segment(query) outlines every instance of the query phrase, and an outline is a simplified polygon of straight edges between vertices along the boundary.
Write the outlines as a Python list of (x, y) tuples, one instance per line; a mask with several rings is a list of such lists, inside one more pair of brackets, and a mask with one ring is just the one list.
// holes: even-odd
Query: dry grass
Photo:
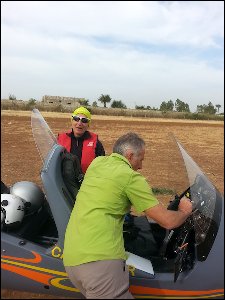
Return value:
[[(141, 117), (120, 116), (98, 115), (92, 115), (92, 119), (95, 120), (115, 120), (122, 121), (120, 120), (127, 121), (147, 122), (170, 123), (178, 123), (205, 124), (224, 124), (224, 121), (206, 120), (199, 120), (177, 119), (173, 119), (157, 118)], [(48, 112), (42, 111), (41, 113), (44, 118), (46, 117), (51, 118), (62, 118), (69, 119), (70, 121), (71, 113), (53, 112)], [(6, 110), (2, 110), (1, 113), (2, 116), (25, 116), (30, 117), (31, 115), (31, 111), (26, 111)]]

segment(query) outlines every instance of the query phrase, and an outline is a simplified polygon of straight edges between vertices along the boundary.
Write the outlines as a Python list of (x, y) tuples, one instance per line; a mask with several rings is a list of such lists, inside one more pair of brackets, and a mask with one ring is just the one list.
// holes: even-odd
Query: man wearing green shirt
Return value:
[(178, 211), (170, 211), (160, 204), (153, 194), (151, 189), (146, 180), (137, 170), (142, 168), (142, 162), (144, 158), (145, 150), (145, 143), (139, 136), (134, 133), (128, 133), (117, 140), (113, 148), (113, 153), (109, 156), (104, 156), (98, 157), (92, 162), (87, 171), (80, 189), (77, 195), (76, 201), (66, 230), (63, 259), (66, 270), (71, 281), (81, 292), (86, 298), (97, 299), (134, 299), (129, 290), (129, 274), (125, 262), (126, 258), (123, 237), (123, 227), (124, 217), (130, 210), (132, 204), (138, 212), (143, 212), (162, 226), (168, 229), (180, 226), (190, 214), (192, 209), (191, 203), (186, 199), (181, 199)]

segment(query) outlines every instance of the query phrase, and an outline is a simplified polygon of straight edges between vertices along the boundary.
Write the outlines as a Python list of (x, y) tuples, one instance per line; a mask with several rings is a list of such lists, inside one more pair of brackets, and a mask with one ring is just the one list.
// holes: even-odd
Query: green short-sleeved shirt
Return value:
[(123, 228), (124, 216), (130, 210), (130, 206), (133, 205), (137, 212), (141, 212), (158, 204), (158, 201), (153, 194), (151, 189), (146, 180), (141, 174), (133, 170), (128, 160), (121, 155), (114, 153), (109, 156), (101, 156), (94, 159), (86, 172), (84, 180), (78, 193), (76, 201), (66, 230), (64, 248), (63, 260), (65, 266), (74, 266), (93, 261), (112, 259), (126, 259), (123, 238)]

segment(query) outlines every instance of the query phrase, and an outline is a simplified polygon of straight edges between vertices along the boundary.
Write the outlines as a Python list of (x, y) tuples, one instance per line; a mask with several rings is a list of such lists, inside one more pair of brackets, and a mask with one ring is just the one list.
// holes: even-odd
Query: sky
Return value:
[(96, 100), (99, 106), (104, 106), (98, 100), (99, 96), (108, 94), (114, 100), (120, 100), (129, 108), (133, 108), (137, 105), (141, 105), (159, 108), (162, 102), (175, 101), (179, 99), (188, 104), (191, 111), (195, 112), (198, 105), (208, 105), (209, 101), (214, 105), (221, 105), (220, 112), (224, 112), (224, 1), (70, 1), (1, 1), (1, 99), (8, 98), (10, 94), (19, 99), (28, 100), (32, 98), (40, 101), (44, 95), (86, 98), (91, 105)]

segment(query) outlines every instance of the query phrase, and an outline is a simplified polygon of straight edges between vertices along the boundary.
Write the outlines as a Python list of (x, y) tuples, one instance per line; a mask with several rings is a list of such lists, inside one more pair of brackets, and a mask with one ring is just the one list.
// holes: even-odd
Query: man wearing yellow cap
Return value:
[(105, 152), (104, 148), (102, 144), (99, 140), (97, 134), (87, 131), (91, 121), (91, 114), (86, 108), (81, 106), (74, 111), (71, 118), (72, 128), (70, 131), (58, 134), (58, 143), (66, 148), (67, 151), (77, 156), (81, 164), (82, 172), (85, 173), (88, 167), (94, 158), (98, 156), (104, 156)]

